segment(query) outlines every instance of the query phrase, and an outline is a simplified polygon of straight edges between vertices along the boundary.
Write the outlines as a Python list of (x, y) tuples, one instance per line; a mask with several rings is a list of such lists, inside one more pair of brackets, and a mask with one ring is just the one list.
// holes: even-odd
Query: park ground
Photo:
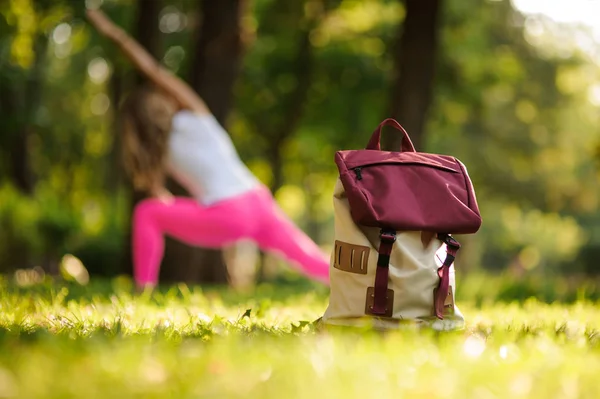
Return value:
[[(507, 277), (489, 278), (474, 276), (466, 279), (458, 303), (468, 320), (465, 331), (441, 334), (411, 329), (383, 334), (370, 331), (317, 332), (312, 322), (321, 316), (327, 305), (327, 289), (306, 282), (294, 281), (260, 285), (245, 292), (178, 285), (164, 287), (151, 294), (134, 295), (128, 279), (94, 280), (86, 287), (64, 282), (48, 282), (28, 287), (19, 286), (7, 279), (0, 283), (0, 398), (403, 398), (600, 398), (600, 315), (593, 284), (586, 286), (561, 281), (523, 284), (517, 292), (534, 292), (539, 299), (514, 296), (502, 286), (515, 287)], [(561, 302), (548, 303), (552, 285), (562, 290)]]

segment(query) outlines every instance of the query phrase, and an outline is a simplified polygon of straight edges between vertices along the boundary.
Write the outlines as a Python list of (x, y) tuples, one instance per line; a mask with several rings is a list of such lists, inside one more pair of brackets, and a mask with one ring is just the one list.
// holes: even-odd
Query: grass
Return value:
[(461, 332), (437, 334), (429, 331), (406, 331), (381, 334), (369, 331), (316, 332), (310, 322), (321, 316), (327, 304), (327, 290), (307, 284), (262, 285), (245, 294), (218, 289), (203, 290), (182, 285), (167, 288), (150, 296), (134, 296), (125, 282), (114, 280), (110, 283), (93, 281), (88, 287), (56, 283), (24, 288), (0, 281), (0, 398), (414, 398), (600, 398), (600, 314), (597, 303), (581, 298), (568, 304), (546, 304), (531, 299), (520, 302), (482, 300), (475, 283), (465, 282), (465, 291), (472, 297), (457, 301), (468, 321), (468, 328)]

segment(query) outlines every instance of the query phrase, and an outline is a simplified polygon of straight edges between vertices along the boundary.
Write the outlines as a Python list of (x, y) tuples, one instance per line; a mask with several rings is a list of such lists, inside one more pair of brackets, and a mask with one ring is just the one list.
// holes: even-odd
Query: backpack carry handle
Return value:
[(406, 131), (394, 118), (388, 118), (383, 121), (373, 133), (367, 145), (366, 149), (371, 150), (381, 150), (380, 140), (381, 136), (381, 131), (384, 126), (392, 126), (403, 133), (403, 136), (401, 148), (401, 152), (416, 152), (415, 148)]

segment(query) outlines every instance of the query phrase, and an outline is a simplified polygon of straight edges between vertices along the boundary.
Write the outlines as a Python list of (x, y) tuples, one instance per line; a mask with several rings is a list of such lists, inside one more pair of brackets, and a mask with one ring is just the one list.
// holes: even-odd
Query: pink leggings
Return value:
[(307, 276), (328, 283), (329, 259), (312, 240), (308, 237), (285, 216), (273, 199), (269, 190), (263, 186), (236, 197), (224, 200), (209, 206), (203, 206), (194, 199), (177, 197), (170, 203), (165, 203), (157, 199), (147, 199), (140, 202), (135, 209), (133, 217), (133, 252), (134, 274), (137, 285), (157, 284), (164, 248), (164, 233), (188, 244), (210, 248), (220, 248), (239, 239), (250, 239), (256, 242), (262, 250), (278, 252), (294, 264)]

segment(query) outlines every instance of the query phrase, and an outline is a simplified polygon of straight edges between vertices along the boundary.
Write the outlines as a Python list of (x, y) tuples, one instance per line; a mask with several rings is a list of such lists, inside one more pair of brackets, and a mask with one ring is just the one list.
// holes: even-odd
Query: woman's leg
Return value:
[(283, 213), (269, 192), (265, 190), (261, 195), (261, 205), (257, 207), (257, 215), (261, 218), (262, 222), (255, 239), (261, 249), (278, 253), (298, 267), (301, 272), (312, 278), (328, 284), (329, 280), (329, 257), (301, 230)]
[(157, 199), (147, 199), (140, 202), (135, 208), (133, 218), (133, 228), (132, 247), (135, 280), (138, 285), (154, 285), (158, 282), (159, 270), (164, 250), (164, 235), (167, 234), (191, 245), (219, 248), (227, 244), (249, 235), (246, 206), (238, 201), (225, 201), (221, 204), (208, 207), (204, 207), (195, 200), (187, 198), (175, 198), (172, 203), (165, 203)]

